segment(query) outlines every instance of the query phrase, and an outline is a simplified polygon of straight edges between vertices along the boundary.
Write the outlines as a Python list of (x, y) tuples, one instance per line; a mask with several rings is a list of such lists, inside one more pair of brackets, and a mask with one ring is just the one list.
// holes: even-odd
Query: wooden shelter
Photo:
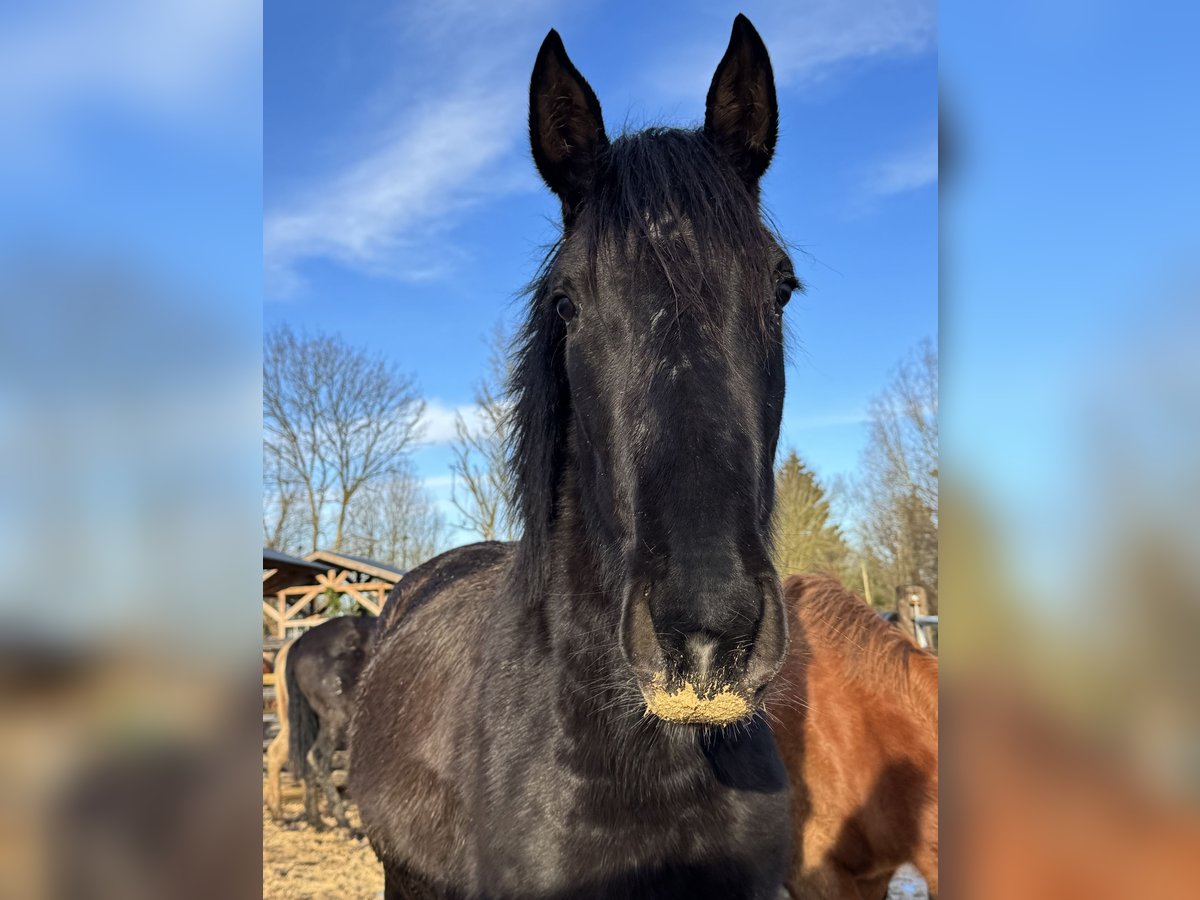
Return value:
[(263, 554), (263, 610), (264, 636), (280, 641), (327, 620), (326, 610), (335, 599), (345, 596), (372, 614), (378, 615), (391, 589), (406, 574), (403, 570), (364, 558), (322, 550), (315, 551), (302, 559), (265, 548)]

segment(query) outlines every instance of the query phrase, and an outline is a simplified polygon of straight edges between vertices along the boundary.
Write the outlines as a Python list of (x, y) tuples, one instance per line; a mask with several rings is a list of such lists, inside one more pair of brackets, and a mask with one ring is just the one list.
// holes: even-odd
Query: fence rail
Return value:
[(923, 648), (930, 649), (936, 647), (936, 641), (930, 633), (938, 629), (938, 615), (918, 615), (913, 617), (913, 625), (914, 637), (918, 645)]

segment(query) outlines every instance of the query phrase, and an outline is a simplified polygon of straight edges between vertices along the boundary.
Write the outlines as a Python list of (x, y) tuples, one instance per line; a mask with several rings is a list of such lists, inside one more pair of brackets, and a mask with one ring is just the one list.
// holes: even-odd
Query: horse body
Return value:
[(782, 309), (798, 283), (783, 245), (762, 221), (757, 186), (772, 157), (779, 122), (766, 46), (741, 15), (709, 89), (702, 130), (653, 129), (608, 141), (597, 100), (552, 30), (541, 46), (530, 82), (530, 137), (535, 165), (562, 205), (564, 231), (534, 285), (512, 377), (512, 466), (522, 540), (508, 547), (486, 544), (449, 553), (407, 575), (382, 612), (385, 626), (361, 681), (352, 726), (351, 787), (373, 846), (385, 867), (388, 897), (500, 898), (673, 897), (776, 898), (788, 871), (790, 786), (760, 701), (787, 653), (787, 619), (770, 551), (775, 456), (784, 390)]
[[(655, 722), (618, 690), (597, 692), (587, 673), (597, 662), (585, 652), (572, 658), (579, 677), (565, 680), (558, 664), (576, 647), (560, 646), (527, 610), (500, 601), (515, 547), (499, 558), (487, 544), (453, 550), (425, 565), (455, 567), (459, 579), (389, 600), (407, 605), (409, 613), (380, 637), (381, 649), (363, 673), (362, 696), (405, 684), (386, 708), (364, 701), (356, 711), (351, 787), (387, 876), (390, 896), (505, 897), (775, 897), (788, 858), (788, 789), (770, 731), (762, 720), (710, 734)], [(454, 709), (472, 710), (478, 717), (453, 716)], [(492, 674), (465, 681), (462, 671)], [(421, 579), (423, 566), (408, 576)]]
[(793, 642), (786, 664), (772, 687), (779, 702), (772, 705), (771, 721), (794, 787), (793, 807), (796, 849), (788, 885), (796, 900), (878, 900), (886, 895), (889, 881), (898, 866), (912, 861), (935, 895), (938, 887), (938, 754), (937, 660), (829, 576), (794, 576), (785, 583), (785, 596), (792, 611)]
[[(496, 614), (489, 589), (495, 576), (494, 554), (484, 554), (481, 544), (452, 550), (411, 571), (392, 593), (380, 617), (388, 626), (378, 634), (379, 650), (363, 671), (352, 728), (356, 751), (350, 766), (350, 784), (373, 844), (386, 869), (404, 861), (416, 872), (447, 872), (462, 868), (472, 813), (462, 776), (473, 770), (470, 752), (479, 723), (455, 713), (473, 709), (479, 682), (461, 675), (481, 670), (479, 656), (487, 640), (485, 629)], [(435, 575), (440, 566), (452, 570), (456, 577), (444, 582)], [(370, 702), (377, 696), (387, 696), (387, 704)]]
[(283, 668), (287, 719), (289, 765), (295, 777), (303, 781), (305, 788), (305, 816), (313, 827), (323, 827), (318, 805), (318, 792), (323, 792), (338, 825), (349, 828), (345, 804), (332, 780), (332, 759), (335, 751), (346, 744), (356, 685), (369, 651), (376, 624), (374, 617), (340, 616), (329, 620), (305, 632), (290, 645)]

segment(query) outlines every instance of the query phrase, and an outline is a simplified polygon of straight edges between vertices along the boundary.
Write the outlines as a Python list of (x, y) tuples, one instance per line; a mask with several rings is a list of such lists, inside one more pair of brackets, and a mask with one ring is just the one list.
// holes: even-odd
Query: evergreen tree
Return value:
[(801, 572), (827, 572), (838, 576), (845, 584), (861, 592), (856, 580), (856, 562), (839, 527), (831, 521), (830, 501), (824, 489), (813, 473), (793, 450), (787, 454), (776, 473), (775, 538), (775, 564), (782, 577)]

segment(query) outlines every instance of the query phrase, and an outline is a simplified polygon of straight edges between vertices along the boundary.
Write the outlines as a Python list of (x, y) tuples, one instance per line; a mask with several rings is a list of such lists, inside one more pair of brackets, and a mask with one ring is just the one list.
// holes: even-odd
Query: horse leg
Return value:
[(346, 806), (337, 787), (332, 781), (332, 763), (339, 730), (336, 723), (322, 720), (321, 731), (311, 753), (314, 776), (324, 793), (331, 812), (338, 826), (349, 829), (349, 824), (346, 813)]
[(866, 898), (860, 891), (855, 878), (827, 860), (817, 867), (806, 869), (803, 874), (793, 873), (786, 886), (792, 900), (883, 900), (882, 894), (877, 898)]
[(267, 755), (267, 783), (265, 791), (265, 797), (270, 814), (275, 822), (283, 821), (281, 789), (281, 770), (286, 762), (288, 750), (288, 740), (286, 724), (268, 746)]
[(936, 835), (932, 841), (925, 844), (918, 849), (913, 863), (925, 881), (931, 898), (937, 897), (939, 885), (938, 880), (938, 865), (939, 855)]
[(879, 900), (887, 900), (890, 896), (891, 876), (886, 875), (874, 878), (859, 879), (858, 896), (870, 900), (875, 897)]
[(303, 779), (304, 789), (304, 815), (309, 824), (316, 830), (323, 830), (325, 825), (320, 813), (317, 782), (318, 774), (313, 764), (315, 747), (310, 751), (308, 757), (309, 764), (308, 771)]
[(274, 663), (274, 681), (276, 716), (279, 730), (267, 749), (267, 785), (265, 791), (265, 797), (269, 811), (274, 821), (283, 822), (283, 813), (281, 789), (281, 769), (288, 763), (289, 747), (289, 716), (286, 668), (292, 642), (289, 641), (282, 646), (276, 655)]
[(934, 800), (928, 805), (922, 817), (921, 828), (921, 839), (914, 856), (913, 863), (926, 882), (930, 897), (938, 896), (939, 880), (939, 819), (936, 796)]

